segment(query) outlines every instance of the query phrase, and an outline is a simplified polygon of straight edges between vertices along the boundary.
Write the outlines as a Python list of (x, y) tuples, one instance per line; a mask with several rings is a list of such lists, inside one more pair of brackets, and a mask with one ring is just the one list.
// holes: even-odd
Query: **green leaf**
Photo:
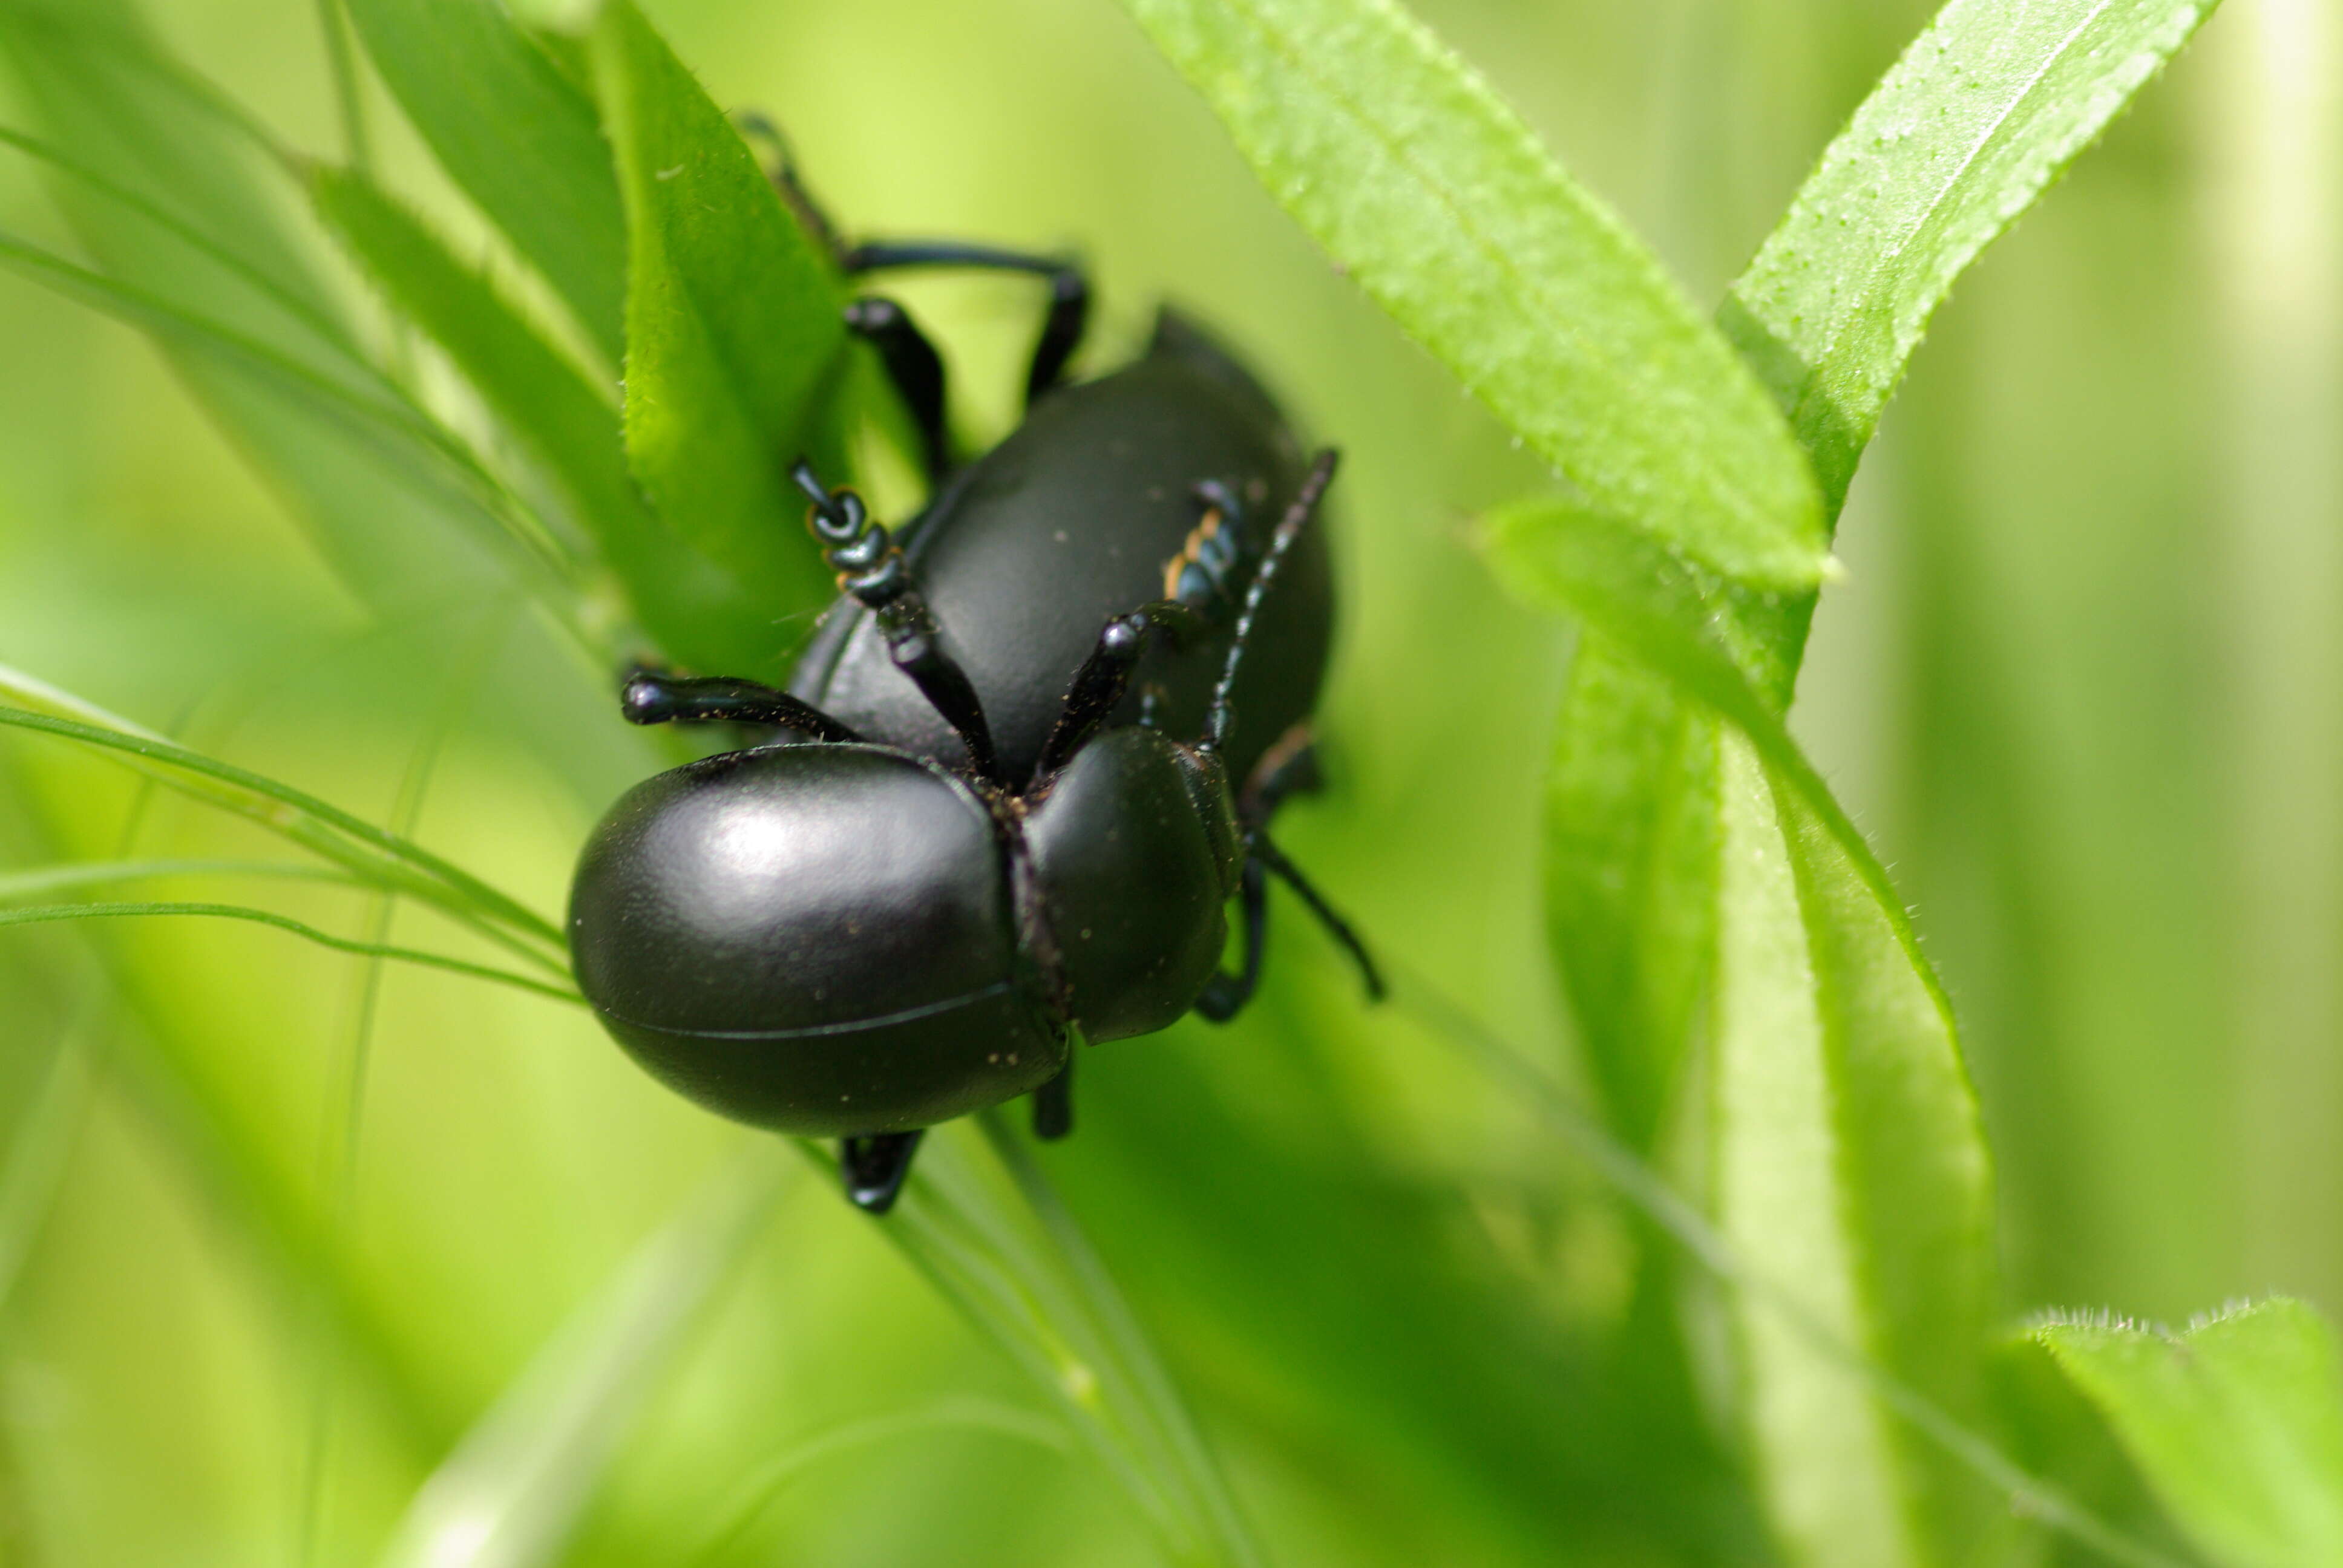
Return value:
[[(1716, 958), (1704, 1113), (1720, 1227), (1744, 1257), (1844, 1340), (1957, 1419), (1975, 1423), (1984, 1402), (1984, 1352), (1992, 1308), (1989, 1161), (1947, 1009), (1910, 953), (1907, 935), (1801, 794), (1777, 782), (1748, 741), (1728, 730), (1721, 747)], [(1814, 1347), (1765, 1298), (1743, 1291), (1735, 1296), (1749, 1435), (1773, 1523), (1796, 1563), (1869, 1567), (1973, 1562), (1993, 1519), (1986, 1494), (1896, 1420), (1875, 1391)]]
[(2099, 1410), (2175, 1521), (2221, 1568), (2296, 1568), (2343, 1564), (2343, 1383), (2333, 1330), (2314, 1310), (2298, 1302), (2279, 1298), (2205, 1321), (2178, 1334), (2106, 1318), (2050, 1322), (2034, 1332), (2068, 1377)]
[(1570, 179), (1486, 83), (1390, 0), (1124, 0), (1154, 41), (1222, 118), (1266, 186), (1351, 276), (1593, 502), (1728, 578), (1772, 588), (1808, 588), (1818, 579), (1825, 545), (1818, 498), (1806, 466), (1756, 379), (1610, 210)]
[(582, 326), (615, 366), (621, 355), (627, 244), (625, 218), (594, 102), (491, 0), (346, 0), (372, 61), (444, 168), (565, 299)]
[[(1594, 952), (1563, 952), (1604, 1081), (1624, 1086), (1622, 1131), (1647, 1149), (1669, 1110), (1704, 1130), (1719, 1226), (1749, 1264), (1845, 1343), (1965, 1423), (1979, 1419), (1991, 1294), (1989, 1162), (1949, 1011), (1877, 859), (1782, 726), (1776, 697), (1761, 687), (1775, 642), (1745, 632), (1780, 608), (1704, 575), (1613, 519), (1554, 503), (1529, 503), (1495, 513), (1488, 526), (1492, 563), (1518, 593), (1581, 616), (1602, 638), (1572, 688), (1606, 729), (1567, 734), (1549, 800), (1557, 812), (1592, 806), (1591, 820), (1558, 822), (1553, 842), (1556, 940), (1594, 932)], [(1966, 1561), (1991, 1518), (1976, 1484), (1897, 1423), (1875, 1388), (1817, 1347), (1764, 1295), (1736, 1289), (1747, 1431), (1775, 1526), (1799, 1563), (1933, 1563)], [(1683, 1071), (1690, 1040), (1706, 1042), (1696, 1075)], [(1652, 955), (1622, 949), (1645, 933), (1658, 938)], [(1584, 874), (1589, 867), (1624, 869), (1607, 881)]]
[(558, 483), (622, 587), (638, 619), (668, 658), (698, 668), (749, 671), (772, 658), (774, 608), (726, 570), (697, 552), (651, 514), (627, 467), (618, 407), (478, 271), (459, 261), (417, 216), (357, 172), (323, 166), (311, 173), (311, 194), (320, 218), (338, 236), (405, 316), (438, 343), (524, 446)]
[(625, 446), (635, 473), (659, 515), (691, 544), (763, 594), (773, 619), (823, 604), (835, 592), (801, 526), (803, 503), (785, 479), (788, 464), (806, 454), (830, 473), (841, 470), (825, 402), (846, 365), (842, 286), (834, 266), (785, 208), (724, 115), (629, 4), (608, 5), (589, 40), (595, 78), (616, 156), (629, 237), (625, 389)]
[(2025, 210), (2190, 37), (2217, 0), (1952, 0), (1865, 100), (1732, 290), (1719, 317), (1727, 333), (1774, 392), (1811, 457), (1834, 518), (1859, 458), (1932, 314), (1965, 267)]

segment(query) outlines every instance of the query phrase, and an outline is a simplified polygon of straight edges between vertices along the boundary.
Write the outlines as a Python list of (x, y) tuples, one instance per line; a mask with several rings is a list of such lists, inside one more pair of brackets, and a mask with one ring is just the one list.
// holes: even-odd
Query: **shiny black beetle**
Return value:
[[(1331, 450), (1307, 466), (1272, 401), (1226, 352), (1168, 311), (1142, 360), (1098, 382), (1059, 387), (1088, 307), (1081, 274), (1043, 258), (940, 244), (844, 251), (847, 270), (960, 264), (1041, 273), (1051, 281), (1051, 307), (1029, 375), (1027, 421), (983, 458), (950, 471), (940, 361), (899, 306), (869, 297), (848, 308), (917, 417), (938, 491), (900, 540), (800, 461), (792, 473), (841, 590), (783, 692), (739, 680), (637, 673), (625, 686), (621, 711), (633, 722), (719, 721), (775, 728), (773, 742), (701, 759), (640, 783), (612, 808), (582, 852), (569, 913), (578, 981), (608, 1030), (649, 1071), (721, 1115), (791, 1133), (841, 1136), (848, 1195), (873, 1212), (892, 1205), (924, 1127), (1032, 1091), (1041, 1137), (1070, 1130), (1071, 1046), (1161, 1030), (1190, 1009), (1225, 1020), (1250, 998), (1262, 967), (1268, 874), (1288, 881), (1382, 989), (1363, 948), (1266, 837), (1278, 801), (1317, 782), (1307, 726), (1325, 660), (1332, 616), (1327, 548), (1310, 524), (1333, 473)], [(1219, 970), (1232, 896), (1246, 915), (1242, 970)]]

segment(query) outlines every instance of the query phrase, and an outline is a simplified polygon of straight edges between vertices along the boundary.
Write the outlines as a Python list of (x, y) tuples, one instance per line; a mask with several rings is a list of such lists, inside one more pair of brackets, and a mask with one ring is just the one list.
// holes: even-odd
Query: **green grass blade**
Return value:
[(614, 366), (621, 357), (627, 233), (609, 155), (592, 100), (491, 0), (347, 0), (376, 68), (446, 170), (562, 297)]
[[(961, 1314), (1031, 1378), (1122, 1490), (1168, 1561), (1183, 1565), (1247, 1568), (1264, 1560), (1193, 1436), (1192, 1427), (1157, 1358), (1036, 1170), (1019, 1159), (1006, 1131), (988, 1125), (983, 1139), (964, 1126), (936, 1130), (922, 1147), (918, 1172), (882, 1231)], [(806, 1155), (823, 1170), (834, 1170), (826, 1151), (801, 1142)]]
[(1733, 289), (1719, 317), (1726, 332), (1775, 393), (1812, 459), (1834, 517), (1862, 452), (1932, 314), (1964, 268), (2027, 207), (2189, 38), (2218, 0), (1952, 0), (1865, 99)]
[(664, 527), (649, 511), (627, 467), (616, 396), (598, 388), (501, 296), (490, 279), (459, 261), (423, 220), (360, 174), (323, 166), (311, 173), (311, 196), (322, 221), (339, 237), (405, 317), (440, 345), (519, 440), (558, 483), (626, 592), (640, 623), (669, 658), (701, 669), (750, 670), (771, 658), (773, 608)]
[[(559, 927), (436, 855), (290, 786), (187, 749), (19, 672), (0, 667), (0, 693), (25, 708), (0, 708), (0, 724), (46, 733), (136, 759), (140, 771), (199, 799), (252, 819), (380, 886), (422, 898), (486, 930), (502, 930), (561, 952), (567, 941)], [(566, 975), (566, 965), (539, 947), (522, 950), (538, 961)]]
[(354, 887), (372, 885), (344, 870), (303, 863), (247, 860), (183, 859), (64, 863), (0, 873), (0, 901), (12, 901), (89, 887), (115, 885), (129, 881), (195, 876), (255, 877), (334, 882)]
[(770, 1141), (759, 1140), (716, 1177), (635, 1251), (530, 1362), (423, 1486), (380, 1560), (385, 1568), (545, 1568), (559, 1561), (663, 1372), (689, 1342), (693, 1329), (767, 1222), (794, 1171)]
[(1124, 0), (1151, 37), (1222, 118), (1265, 186), (1367, 293), (1593, 501), (1728, 577), (1776, 589), (1811, 587), (1820, 573), (1825, 537), (1813, 477), (1757, 380), (1611, 211), (1569, 178), (1488, 85), (1391, 0)]
[(2220, 1568), (2293, 1568), (2343, 1563), (2343, 1375), (2333, 1330), (2315, 1311), (2299, 1302), (2280, 1298), (2215, 1316), (2177, 1333), (2100, 1317), (2050, 1321), (2033, 1331), (2068, 1378), (2098, 1407), (2172, 1517)]
[(625, 417), (626, 448), (633, 471), (666, 524), (763, 597), (774, 618), (825, 603), (836, 591), (800, 525), (804, 504), (785, 478), (788, 463), (801, 452), (836, 474), (840, 458), (822, 441), (824, 402), (845, 367), (841, 284), (833, 266), (782, 205), (729, 120), (629, 4), (608, 5), (589, 40), (595, 77), (615, 153), (629, 237)]
[(85, 903), (0, 910), (0, 928), (77, 920), (156, 916), (224, 918), (267, 925), (339, 951), (436, 968), (471, 978), (493, 980), (553, 999), (582, 1005), (584, 1000), (574, 989), (550, 984), (509, 971), (421, 950), (338, 937), (273, 911), (236, 905), (199, 902), (139, 902), (132, 903)]
[(713, 1523), (702, 1532), (696, 1545), (677, 1556), (678, 1568), (709, 1568), (737, 1553), (757, 1520), (802, 1473), (817, 1463), (854, 1450), (882, 1445), (902, 1437), (951, 1430), (981, 1432), (1065, 1453), (1072, 1449), (1071, 1440), (1061, 1423), (1019, 1407), (970, 1398), (947, 1398), (914, 1410), (848, 1422), (787, 1448), (758, 1466), (712, 1513)]

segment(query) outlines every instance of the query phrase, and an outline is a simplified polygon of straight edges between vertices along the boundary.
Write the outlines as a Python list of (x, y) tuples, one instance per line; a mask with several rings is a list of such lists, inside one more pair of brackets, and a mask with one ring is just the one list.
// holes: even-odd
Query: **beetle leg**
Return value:
[(1236, 803), (1240, 821), (1249, 827), (1267, 827), (1285, 798), (1296, 793), (1313, 793), (1323, 786), (1309, 721), (1297, 722), (1263, 754), (1240, 789)]
[(1244, 598), (1222, 674), (1212, 695), (1202, 744), (1215, 752), (1223, 749), (1233, 721), (1232, 690), (1260, 606), (1289, 550), (1316, 513), (1335, 470), (1339, 456), (1333, 448), (1321, 449), (1295, 498), (1276, 528)]
[(1252, 999), (1263, 967), (1267, 921), (1266, 874), (1262, 861), (1249, 855), (1242, 865), (1240, 890), (1244, 932), (1244, 949), (1242, 970), (1234, 975), (1216, 971), (1194, 1003), (1194, 1010), (1210, 1021), (1219, 1023), (1232, 1020)]
[(1066, 1137), (1073, 1128), (1071, 1081), (1073, 1071), (1073, 1056), (1070, 1051), (1065, 1065), (1058, 1074), (1037, 1088), (1032, 1094), (1032, 1123), (1034, 1137), (1043, 1141), (1055, 1141)]
[(1026, 399), (1029, 406), (1058, 384), (1085, 330), (1091, 293), (1084, 271), (1069, 260), (967, 244), (932, 241), (870, 242), (849, 249), (841, 260), (850, 276), (892, 268), (949, 266), (1027, 273), (1048, 280), (1051, 302), (1029, 366)]
[(841, 1141), (840, 1165), (847, 1197), (857, 1206), (875, 1215), (888, 1212), (898, 1198), (923, 1134), (923, 1129), (904, 1132), (883, 1132), (848, 1136)]
[(791, 695), (746, 680), (728, 678), (682, 678), (639, 668), (629, 676), (621, 692), (621, 714), (633, 724), (723, 721), (776, 726), (798, 731), (819, 742), (853, 742), (861, 739), (856, 731)]
[(966, 673), (941, 646), (940, 627), (910, 578), (909, 565), (884, 526), (870, 519), (860, 497), (850, 488), (828, 489), (802, 457), (792, 467), (791, 477), (811, 501), (807, 522), (822, 545), (825, 560), (838, 572), (840, 589), (870, 610), (893, 661), (960, 738), (969, 754), (972, 771), (990, 784), (1004, 784), (981, 704)]
[(1095, 733), (1122, 699), (1151, 636), (1168, 636), (1175, 648), (1204, 627), (1203, 615), (1188, 606), (1168, 598), (1110, 618), (1102, 628), (1098, 642), (1072, 678), (1060, 717), (1041, 751), (1036, 771), (1043, 774), (1065, 764)]
[(940, 479), (950, 467), (949, 437), (946, 424), (946, 379), (941, 359), (930, 341), (899, 303), (882, 297), (868, 296), (852, 300), (845, 308), (844, 318), (849, 329), (870, 344), (877, 352), (886, 374), (910, 413), (920, 435), (928, 477), (932, 483)]
[(1255, 829), (1247, 835), (1248, 868), (1255, 860), (1282, 879), (1298, 894), (1335, 940), (1346, 950), (1359, 968), (1370, 1000), (1381, 1001), (1386, 994), (1384, 983), (1371, 955), (1346, 920), (1331, 907), (1289, 859), (1273, 844), (1263, 830)]

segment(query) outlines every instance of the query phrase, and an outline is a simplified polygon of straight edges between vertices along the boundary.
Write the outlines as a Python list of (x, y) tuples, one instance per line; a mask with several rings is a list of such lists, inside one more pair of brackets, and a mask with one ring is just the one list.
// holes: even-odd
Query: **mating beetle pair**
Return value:
[[(740, 680), (636, 674), (621, 703), (633, 722), (718, 721), (773, 728), (773, 739), (659, 774), (623, 796), (584, 849), (569, 918), (578, 984), (613, 1036), (652, 1074), (719, 1114), (790, 1133), (841, 1136), (848, 1195), (872, 1212), (892, 1205), (925, 1127), (1031, 1091), (1040, 1137), (1070, 1130), (1072, 1046), (1159, 1030), (1190, 1010), (1226, 1020), (1247, 1001), (1261, 972), (1269, 875), (1289, 882), (1381, 989), (1367, 953), (1266, 836), (1280, 799), (1317, 782), (1307, 723), (1325, 664), (1332, 609), (1327, 546), (1310, 524), (1333, 473), (1331, 450), (1307, 465), (1272, 402), (1227, 353), (1167, 310), (1144, 358), (1096, 382), (1059, 385), (1087, 315), (1088, 286), (1071, 266), (1013, 253), (927, 244), (860, 246), (840, 256), (850, 275), (900, 266), (963, 266), (1037, 273), (1051, 280), (1051, 308), (1031, 366), (1026, 422), (980, 460), (950, 467), (940, 361), (900, 306), (872, 296), (849, 307), (848, 324), (872, 343), (919, 425), (936, 491), (899, 539), (799, 461), (792, 476), (810, 502), (809, 522), (842, 588), (783, 692)], [(1242, 969), (1220, 970), (1231, 897), (1245, 915)]]

